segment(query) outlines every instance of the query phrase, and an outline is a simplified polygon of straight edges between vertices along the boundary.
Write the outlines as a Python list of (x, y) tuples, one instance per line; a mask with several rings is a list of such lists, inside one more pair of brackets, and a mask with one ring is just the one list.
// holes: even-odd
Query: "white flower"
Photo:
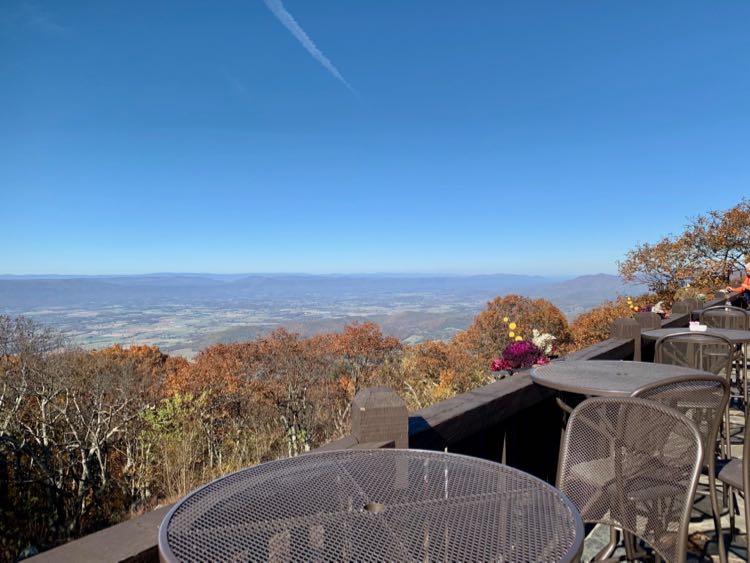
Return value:
[(552, 353), (553, 347), (553, 343), (557, 338), (548, 333), (540, 333), (540, 331), (536, 329), (532, 329), (532, 343), (542, 350), (548, 355)]
[(664, 303), (663, 301), (659, 301), (652, 307), (651, 311), (658, 314), (665, 314)]

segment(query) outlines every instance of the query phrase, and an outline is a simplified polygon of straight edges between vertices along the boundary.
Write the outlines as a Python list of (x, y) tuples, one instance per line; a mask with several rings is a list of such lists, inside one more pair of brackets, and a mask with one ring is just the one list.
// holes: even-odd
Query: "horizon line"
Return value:
[(169, 272), (115, 273), (81, 274), (77, 273), (25, 273), (21, 274), (15, 273), (0, 273), (0, 278), (57, 278), (61, 277), (74, 278), (107, 277), (136, 277), (179, 276), (304, 276), (312, 277), (341, 276), (353, 277), (358, 276), (406, 276), (410, 277), (429, 276), (454, 277), (474, 277), (507, 276), (553, 278), (571, 278), (585, 276), (606, 275), (619, 276), (619, 274), (600, 271), (592, 273), (562, 273), (554, 275), (546, 275), (535, 273), (491, 272), (485, 273), (428, 271), (424, 272), (392, 271), (352, 272), (331, 272), (321, 273), (273, 271), (261, 272), (232, 272), (228, 273), (214, 272), (192, 272), (188, 271), (182, 272)]

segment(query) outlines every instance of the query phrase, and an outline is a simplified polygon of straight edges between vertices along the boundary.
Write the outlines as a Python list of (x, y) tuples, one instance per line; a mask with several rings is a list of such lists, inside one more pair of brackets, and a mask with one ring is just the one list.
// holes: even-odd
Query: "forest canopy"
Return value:
[(267, 460), (303, 453), (349, 432), (350, 402), (357, 391), (367, 386), (388, 385), (400, 393), (412, 411), (494, 380), (488, 365), (510, 339), (503, 317), (517, 319), (518, 333), (530, 336), (534, 330), (554, 333), (563, 348), (572, 341), (565, 316), (548, 301), (509, 296), (492, 301), (468, 329), (447, 342), (432, 341), (410, 346), (384, 334), (374, 322), (350, 324), (341, 332), (304, 338), (283, 328), (249, 342), (213, 345), (201, 351), (193, 361), (168, 356), (153, 346), (112, 347), (88, 352), (69, 344), (59, 333), (24, 318), (0, 318), (0, 559), (15, 559), (22, 551), (49, 548), (181, 496), (218, 475)]

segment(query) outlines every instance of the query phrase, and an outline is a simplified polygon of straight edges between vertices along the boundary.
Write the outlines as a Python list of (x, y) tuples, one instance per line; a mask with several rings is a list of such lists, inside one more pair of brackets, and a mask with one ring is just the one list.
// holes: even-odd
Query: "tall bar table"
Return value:
[(312, 454), (261, 464), (221, 478), (184, 497), (166, 516), (159, 530), (159, 552), (161, 561), (576, 561), (581, 554), (584, 530), (580, 515), (569, 499), (552, 486), (520, 470), (477, 458), (439, 452), (392, 450), (347, 450)]

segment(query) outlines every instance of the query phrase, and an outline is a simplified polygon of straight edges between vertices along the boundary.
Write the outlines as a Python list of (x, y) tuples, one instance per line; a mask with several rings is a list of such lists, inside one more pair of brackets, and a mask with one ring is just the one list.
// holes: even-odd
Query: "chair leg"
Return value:
[(635, 543), (633, 535), (628, 532), (623, 531), (623, 542), (626, 554), (627, 561), (635, 561)]
[(601, 561), (609, 558), (615, 550), (617, 543), (618, 537), (616, 528), (610, 525), (610, 541), (593, 557), (592, 561)]
[(724, 449), (723, 453), (723, 457), (727, 459), (731, 459), (731, 433), (730, 410), (728, 402), (725, 410), (724, 423), (725, 431), (724, 429), (725, 438), (723, 446)]
[[(718, 499), (714, 474), (715, 472), (715, 468), (711, 467), (709, 473), (709, 491), (712, 511), (719, 554), (720, 563), (727, 563), (727, 554), (720, 520), (721, 514), (718, 502)], [(730, 512), (732, 512), (732, 507), (730, 507)]]
[(641, 560), (647, 555), (645, 551), (638, 549), (636, 536), (629, 532), (623, 532), (623, 541), (626, 553), (626, 557), (628, 561), (636, 561)]
[(731, 502), (730, 492), (727, 484), (722, 484), (722, 506), (727, 507), (731, 513), (733, 506)]

